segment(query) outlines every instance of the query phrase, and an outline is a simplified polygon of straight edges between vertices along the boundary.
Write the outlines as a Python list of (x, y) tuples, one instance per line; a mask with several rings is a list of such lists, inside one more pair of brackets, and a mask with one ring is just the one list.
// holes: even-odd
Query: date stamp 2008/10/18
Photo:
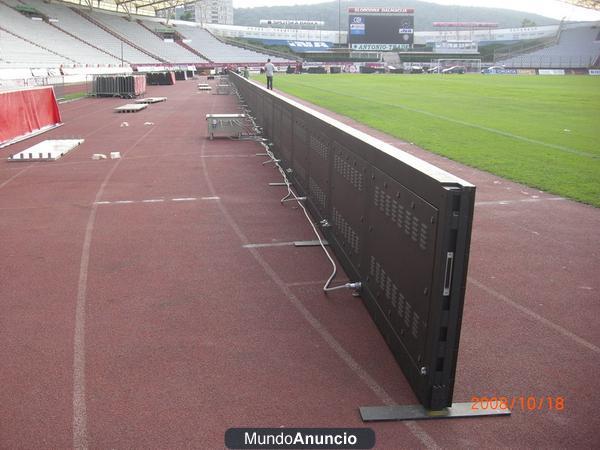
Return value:
[(480, 396), (482, 397), (474, 396), (471, 399), (471, 410), (493, 410), (497, 409), (504, 410), (511, 410), (520, 409), (524, 411), (539, 411), (543, 410), (562, 411), (565, 409), (565, 398), (561, 396), (514, 396), (510, 397), (504, 396)]

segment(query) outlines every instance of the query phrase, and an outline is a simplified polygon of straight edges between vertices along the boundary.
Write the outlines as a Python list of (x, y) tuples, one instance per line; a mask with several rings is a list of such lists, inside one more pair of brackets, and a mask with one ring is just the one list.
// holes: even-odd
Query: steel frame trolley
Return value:
[(219, 133), (223, 136), (229, 137), (234, 136), (240, 138), (244, 127), (245, 114), (207, 114), (206, 117), (207, 122), (209, 139), (213, 140), (215, 133)]

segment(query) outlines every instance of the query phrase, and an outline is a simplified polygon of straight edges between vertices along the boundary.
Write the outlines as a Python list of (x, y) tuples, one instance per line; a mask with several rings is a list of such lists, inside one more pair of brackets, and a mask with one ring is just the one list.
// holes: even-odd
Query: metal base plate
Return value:
[[(304, 247), (319, 246), (322, 244), (317, 240), (311, 240), (307, 241), (295, 241), (294, 244), (295, 247)], [(322, 241), (324, 245), (329, 245), (328, 241), (324, 240)]]
[(445, 419), (474, 417), (483, 416), (507, 416), (511, 414), (510, 409), (473, 409), (473, 403), (469, 402), (465, 403), (453, 403), (451, 407), (436, 411), (426, 409), (420, 405), (379, 406), (373, 407), (359, 407), (360, 411), (361, 417), (364, 422), (375, 421), (418, 420)]

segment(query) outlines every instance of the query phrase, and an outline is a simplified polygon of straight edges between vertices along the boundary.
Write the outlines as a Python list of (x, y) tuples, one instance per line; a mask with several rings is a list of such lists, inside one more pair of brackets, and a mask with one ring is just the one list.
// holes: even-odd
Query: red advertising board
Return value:
[(4, 146), (14, 141), (22, 139), (60, 124), (61, 120), (60, 114), (52, 86), (25, 90), (20, 90), (0, 92), (0, 146)]

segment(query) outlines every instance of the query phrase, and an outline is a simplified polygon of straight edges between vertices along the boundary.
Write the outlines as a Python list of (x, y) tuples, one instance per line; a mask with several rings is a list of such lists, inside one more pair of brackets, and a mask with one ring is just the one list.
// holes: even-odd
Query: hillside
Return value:
[[(549, 25), (559, 23), (556, 20), (538, 15), (512, 10), (493, 8), (442, 5), (416, 0), (403, 1), (393, 0), (366, 0), (354, 1), (342, 1), (342, 29), (345, 30), (347, 26), (347, 7), (352, 6), (410, 7), (415, 7), (415, 31), (422, 31), (432, 30), (432, 23), (436, 21), (464, 21), (497, 22), (501, 28), (507, 28), (520, 27), (523, 20), (527, 19), (534, 22), (538, 25)], [(279, 19), (320, 20), (325, 22), (325, 29), (338, 30), (338, 1), (309, 5), (260, 7), (252, 8), (235, 8), (234, 13), (234, 25), (251, 26), (259, 26), (260, 19)]]

